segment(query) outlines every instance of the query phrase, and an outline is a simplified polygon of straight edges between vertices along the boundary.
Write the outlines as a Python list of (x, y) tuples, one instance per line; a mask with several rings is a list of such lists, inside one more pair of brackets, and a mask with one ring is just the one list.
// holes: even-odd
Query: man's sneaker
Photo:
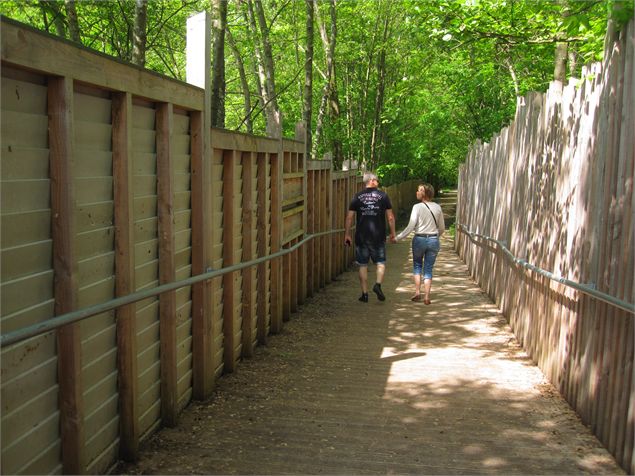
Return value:
[(362, 294), (359, 299), (360, 302), (368, 302), (368, 293), (362, 293)]
[(373, 287), (373, 292), (375, 292), (377, 296), (378, 300), (383, 301), (385, 300), (385, 296), (382, 291), (381, 286), (379, 283), (375, 283), (375, 284)]

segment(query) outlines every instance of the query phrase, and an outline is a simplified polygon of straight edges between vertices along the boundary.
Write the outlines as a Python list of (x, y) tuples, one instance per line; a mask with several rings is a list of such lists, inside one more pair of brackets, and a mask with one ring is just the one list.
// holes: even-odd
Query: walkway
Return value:
[(254, 358), (240, 363), (237, 373), (221, 378), (214, 396), (206, 403), (195, 402), (183, 413), (178, 428), (161, 430), (142, 447), (142, 456), (138, 465), (119, 470), (128, 474), (558, 474), (623, 474), (619, 467), (527, 358), (496, 308), (467, 276), (467, 269), (453, 253), (450, 241), (445, 241), (437, 264), (432, 305), (413, 304), (408, 241), (388, 246), (388, 271), (384, 288), (388, 300), (380, 304), (372, 293), (368, 305), (357, 302), (358, 286), (356, 269), (352, 269), (311, 299), (285, 325), (283, 333), (272, 337), (268, 346), (259, 348)]

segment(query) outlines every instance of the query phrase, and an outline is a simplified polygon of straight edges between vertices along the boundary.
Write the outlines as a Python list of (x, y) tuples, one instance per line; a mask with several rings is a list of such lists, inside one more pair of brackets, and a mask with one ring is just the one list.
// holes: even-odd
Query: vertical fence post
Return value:
[[(258, 154), (256, 158), (257, 164), (257, 209), (258, 211), (256, 220), (257, 228), (256, 236), (257, 242), (257, 254), (259, 258), (268, 254), (268, 241), (267, 224), (269, 223), (270, 215), (268, 208), (268, 191), (267, 182), (269, 178), (267, 156), (263, 154)], [(267, 327), (270, 310), (267, 305), (268, 301), (268, 294), (271, 288), (269, 285), (271, 279), (267, 275), (270, 268), (269, 263), (263, 262), (258, 265), (257, 276), (257, 334), (259, 344), (266, 344), (268, 340), (268, 336)]]
[[(73, 245), (75, 237), (75, 209), (73, 173), (74, 150), (73, 145), (73, 79), (66, 77), (49, 79), (48, 90), (50, 166), (51, 186), (51, 208), (52, 226), (55, 305), (55, 315), (73, 311), (77, 305), (78, 286), (77, 281), (77, 262)], [(67, 474), (80, 474), (85, 471), (84, 452), (83, 410), (81, 376), (81, 350), (80, 323), (73, 323), (58, 329), (57, 336), (60, 422), (63, 470)]]
[[(115, 229), (115, 264), (116, 270), (115, 283), (117, 296), (124, 296), (135, 291), (134, 254), (133, 188), (132, 143), (132, 96), (128, 93), (114, 93), (112, 99), (112, 132), (113, 172), (115, 207), (114, 211)], [(136, 307), (135, 303), (116, 309), (119, 400), (120, 400), (120, 456), (127, 461), (135, 461), (138, 455), (139, 439), (139, 430), (137, 406), (137, 355), (135, 318)]]
[[(299, 281), (300, 285), (299, 300), (299, 304), (304, 304), (305, 300), (308, 295), (308, 265), (307, 261), (308, 249), (308, 244), (304, 244), (299, 251), (300, 256), (299, 261)], [(301, 170), (303, 174), (302, 181), (302, 192), (304, 207), (302, 214), (302, 228), (303, 232), (302, 239), (305, 238), (308, 232), (308, 209), (310, 205), (308, 197), (308, 179), (307, 158), (304, 154), (300, 156), (301, 164)]]
[[(204, 118), (206, 111), (198, 111), (191, 114), (190, 132), (191, 136), (192, 216), (191, 220), (192, 232), (192, 275), (200, 274), (212, 267), (212, 241), (211, 174), (211, 165), (209, 141), (209, 129)], [(213, 288), (210, 280), (192, 285), (192, 343), (193, 399), (204, 400), (210, 396), (214, 386), (213, 343)]]
[[(254, 221), (255, 207), (253, 192), (256, 154), (251, 152), (247, 152), (242, 155), (243, 176), (242, 207), (242, 262), (254, 260), (253, 244), (256, 236)], [(242, 355), (246, 357), (253, 357), (254, 347), (254, 321), (255, 313), (254, 292), (255, 275), (256, 271), (254, 267), (247, 267), (242, 272)]]
[[(236, 163), (239, 157), (239, 152), (226, 150), (223, 154), (223, 267), (227, 267), (236, 263), (235, 256), (236, 239), (235, 228), (235, 191)], [(223, 322), (224, 344), (224, 372), (233, 372), (237, 362), (235, 336), (235, 312), (234, 303), (236, 295), (236, 272), (224, 274), (222, 278), (223, 286)]]
[[(174, 234), (173, 192), (174, 186), (174, 172), (172, 150), (173, 118), (173, 107), (171, 103), (159, 103), (157, 107), (156, 115), (157, 131), (156, 141), (157, 145), (158, 215), (159, 241), (159, 279), (161, 284), (173, 282), (176, 276), (175, 271), (174, 251), (175, 247)], [(176, 339), (176, 291), (170, 291), (161, 294), (159, 298), (161, 365), (161, 402), (163, 423), (171, 428), (177, 424), (177, 372)]]
[[(277, 154), (271, 155), (271, 253), (275, 253), (281, 250), (282, 234), (282, 194), (283, 160), (282, 142), (281, 139)], [(282, 291), (282, 256), (271, 261), (271, 333), (277, 333), (282, 330), (283, 314)]]

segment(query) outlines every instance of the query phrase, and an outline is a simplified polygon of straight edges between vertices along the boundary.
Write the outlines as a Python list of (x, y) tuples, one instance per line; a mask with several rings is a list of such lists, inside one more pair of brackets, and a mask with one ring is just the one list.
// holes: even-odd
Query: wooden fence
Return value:
[[(204, 90), (117, 61), (3, 18), (1, 28), (1, 251), (0, 305), (3, 334), (121, 296), (274, 253), (299, 243), (307, 234), (343, 228), (348, 201), (362, 183), (356, 171), (333, 173), (330, 161), (305, 161), (303, 141), (257, 137), (204, 127)], [(1, 465), (3, 474), (104, 473), (120, 458), (135, 459), (140, 441), (161, 426), (175, 426), (179, 413), (191, 400), (208, 398), (220, 373), (233, 371), (241, 358), (252, 355), (255, 346), (280, 329), (297, 306), (343, 271), (353, 259), (340, 234), (320, 236), (282, 257), (106, 312), (2, 349)]]
[[(471, 231), (505, 242), (514, 255), (566, 279), (584, 284), (593, 284), (598, 290), (630, 303), (635, 302), (633, 233), (634, 225), (633, 187), (635, 154), (634, 26), (632, 20), (620, 41), (607, 50), (604, 63), (593, 65), (583, 71), (582, 81), (571, 80), (567, 86), (553, 82), (546, 94), (531, 94), (519, 99), (515, 120), (488, 143), (473, 146), (460, 172), (457, 221)], [(598, 300), (512, 263), (499, 248), (480, 238), (472, 238), (457, 228), (456, 250), (469, 266), (473, 277), (500, 307), (521, 343), (542, 370), (627, 472), (635, 473), (633, 435), (635, 427), (634, 336), (634, 314)]]

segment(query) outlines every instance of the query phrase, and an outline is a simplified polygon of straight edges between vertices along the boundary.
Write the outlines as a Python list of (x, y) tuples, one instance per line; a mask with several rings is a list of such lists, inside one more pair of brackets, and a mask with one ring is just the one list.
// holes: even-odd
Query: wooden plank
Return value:
[[(173, 105), (169, 103), (159, 103), (157, 107), (156, 119), (157, 125), (156, 143), (157, 157), (158, 205), (159, 229), (159, 274), (160, 284), (169, 283), (175, 281), (174, 249), (175, 251), (173, 222), (174, 216), (173, 170), (171, 145), (173, 113)], [(160, 295), (159, 300), (161, 359), (161, 412), (163, 424), (169, 427), (174, 427), (177, 422), (178, 403), (177, 394), (176, 329), (176, 294), (174, 290)]]
[[(243, 228), (242, 237), (243, 241), (242, 254), (242, 262), (250, 261), (255, 258), (252, 244), (256, 238), (255, 221), (256, 204), (254, 198), (254, 173), (256, 153), (242, 153), (243, 176), (242, 213), (242, 224)], [(253, 266), (242, 270), (243, 283), (242, 288), (242, 355), (246, 357), (252, 357), (254, 350), (254, 331), (255, 310), (254, 293), (255, 289), (254, 282), (256, 275), (256, 270)]]
[[(202, 112), (192, 112), (191, 119), (192, 194), (192, 275), (203, 274), (211, 265), (211, 192), (208, 187), (211, 182), (211, 168), (209, 138), (209, 129), (205, 127), (206, 122)], [(211, 280), (193, 285), (192, 290), (192, 332), (193, 340), (192, 344), (193, 356), (193, 397), (200, 400), (208, 398), (213, 390), (214, 382), (213, 347), (212, 304), (213, 293)]]
[(203, 90), (164, 76), (160, 76), (107, 56), (73, 43), (62, 41), (50, 35), (31, 29), (25, 28), (3, 16), (0, 31), (1, 39), (0, 43), (2, 60), (32, 70), (45, 72), (52, 75), (72, 77), (76, 80), (91, 84), (107, 90), (126, 91), (134, 95), (158, 101), (170, 102), (192, 110), (200, 110), (203, 103)]
[[(305, 196), (307, 197), (306, 208), (306, 229), (307, 234), (315, 234), (314, 220), (316, 212), (315, 183), (315, 172), (311, 171), (307, 171), (307, 190)], [(312, 297), (314, 293), (315, 279), (315, 249), (316, 238), (309, 241), (306, 247), (305, 261), (306, 277), (305, 283), (306, 285), (306, 297)], [(306, 160), (305, 165), (306, 168)]]
[[(133, 175), (131, 154), (132, 148), (132, 101), (129, 93), (117, 93), (112, 96), (112, 123), (113, 173), (115, 204), (114, 215), (115, 219), (116, 281), (116, 297), (124, 296), (135, 291), (134, 226), (132, 207), (134, 201), (132, 189)], [(116, 309), (118, 370), (118, 388), (120, 403), (119, 409), (121, 430), (119, 451), (122, 458), (127, 461), (133, 461), (138, 457), (139, 441), (139, 430), (137, 408), (137, 358), (135, 317), (137, 305), (133, 303)]]
[[(299, 249), (297, 249), (289, 254), (290, 260), (290, 299), (291, 297), (290, 306), (290, 311), (293, 313), (297, 312), (298, 308), (299, 292), (301, 288), (298, 283), (300, 278), (298, 273), (299, 271)], [(300, 240), (300, 235), (293, 240), (291, 244), (296, 245)], [(303, 230), (299, 230), (299, 234), (303, 234)]]
[[(326, 199), (326, 171), (320, 171), (318, 174), (319, 195), (318, 200), (318, 231), (321, 232), (325, 231), (325, 226), (326, 208), (327, 204)], [(318, 239), (319, 245), (318, 255), (319, 253), (318, 262), (319, 274), (318, 287), (323, 288), (326, 283), (326, 271), (327, 267), (326, 258), (326, 242), (329, 236), (323, 235)]]
[[(308, 294), (308, 270), (307, 261), (308, 243), (299, 248), (299, 263), (298, 267), (299, 283), (300, 288), (299, 289), (298, 304), (303, 305)], [(302, 217), (302, 227), (303, 233), (302, 238), (305, 238), (308, 233), (308, 185), (307, 181), (308, 179), (306, 165), (306, 157), (303, 153), (298, 155), (300, 173), (302, 173), (302, 192), (304, 207)]]
[[(73, 244), (75, 233), (75, 227), (73, 174), (73, 80), (67, 77), (49, 79), (48, 101), (49, 107), (49, 140), (51, 171), (51, 203), (53, 252), (53, 267), (55, 274), (55, 314), (59, 315), (76, 309), (78, 296), (77, 265)], [(60, 428), (62, 445), (62, 460), (65, 473), (78, 474), (85, 472), (83, 413), (81, 371), (81, 355), (80, 328), (78, 322), (57, 329), (60, 420)]]
[[(292, 279), (291, 272), (291, 254), (287, 252), (282, 258), (282, 318), (283, 322), (289, 321), (291, 312), (291, 286), (292, 288), (291, 279)], [(287, 248), (291, 245), (283, 241), (286, 245), (281, 248)]]
[[(268, 188), (267, 184), (269, 155), (259, 153), (257, 157), (257, 210), (256, 221), (257, 231), (256, 235), (257, 245), (257, 256), (260, 257), (266, 256), (268, 252), (268, 238), (267, 227), (270, 217), (270, 213), (268, 205)], [(257, 336), (259, 344), (263, 345), (267, 343), (268, 337), (268, 305), (267, 298), (269, 291), (269, 279), (266, 278), (270, 264), (266, 262), (258, 264), (257, 273)]]
[[(327, 174), (326, 185), (327, 188), (325, 196), (326, 201), (325, 212), (325, 231), (332, 230), (333, 228), (333, 217), (334, 183), (332, 172), (328, 170)], [(325, 259), (327, 268), (326, 273), (326, 282), (330, 283), (334, 276), (333, 250), (332, 243), (332, 235), (327, 235)]]
[[(223, 267), (227, 267), (236, 263), (235, 254), (236, 237), (233, 228), (235, 213), (234, 201), (235, 187), (235, 167), (239, 157), (238, 152), (224, 151), (223, 156), (223, 214), (224, 218), (223, 237)], [(233, 304), (235, 300), (237, 291), (236, 286), (236, 272), (223, 274), (223, 323), (224, 345), (223, 363), (225, 372), (231, 372), (235, 371), (237, 361), (235, 335), (235, 325), (234, 316), (235, 310)]]
[(311, 171), (330, 170), (331, 166), (331, 161), (329, 160), (320, 160), (312, 159), (306, 161), (307, 170)]
[[(280, 251), (282, 242), (282, 218), (281, 214), (283, 159), (280, 152), (275, 154), (270, 154), (271, 166), (271, 217), (270, 221), (271, 225), (271, 254)], [(282, 288), (282, 258), (277, 258), (270, 261), (271, 277), (271, 302), (270, 306), (271, 312), (271, 333), (277, 333), (282, 330), (283, 315)]]
[(274, 153), (278, 152), (279, 140), (271, 138), (254, 136), (239, 132), (233, 131), (229, 131), (222, 129), (212, 128), (211, 133), (211, 139), (216, 149), (233, 150), (247, 152)]

